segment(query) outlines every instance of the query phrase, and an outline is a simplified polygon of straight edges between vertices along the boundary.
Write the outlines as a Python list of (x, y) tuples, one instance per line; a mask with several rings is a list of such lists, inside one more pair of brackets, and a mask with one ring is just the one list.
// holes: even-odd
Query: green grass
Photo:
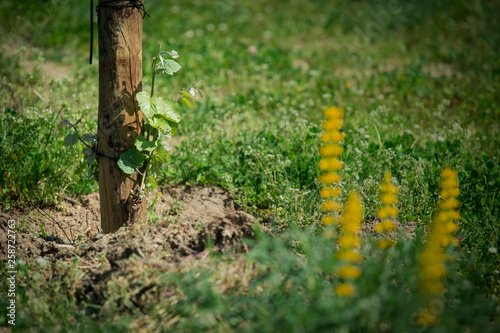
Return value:
[[(487, 294), (494, 298), (500, 297), (500, 256), (490, 249), (500, 248), (500, 233), (496, 225), (500, 214), (500, 169), (498, 161), (500, 142), (500, 49), (500, 23), (494, 14), (500, 9), (499, 1), (424, 1), (420, 2), (284, 1), (270, 3), (262, 1), (189, 1), (174, 5), (146, 0), (146, 9), (153, 17), (144, 19), (144, 87), (150, 87), (149, 60), (161, 42), (162, 48), (179, 51), (182, 69), (177, 76), (157, 79), (157, 94), (174, 97), (179, 89), (200, 78), (206, 97), (195, 111), (183, 110), (183, 121), (179, 133), (182, 138), (161, 178), (161, 183), (210, 183), (227, 187), (243, 207), (282, 230), (292, 225), (320, 231), (319, 186), (316, 182), (320, 125), (323, 107), (336, 105), (345, 109), (346, 135), (344, 181), (345, 194), (354, 189), (362, 194), (366, 215), (374, 215), (378, 207), (378, 187), (385, 168), (390, 170), (400, 190), (399, 201), (401, 223), (417, 221), (426, 231), (438, 198), (439, 171), (446, 162), (458, 171), (460, 183), (460, 252), (471, 260), (457, 268), (461, 275), (479, 274), (477, 289), (487, 288)], [(97, 190), (96, 184), (86, 182), (84, 157), (62, 145), (66, 129), (57, 126), (64, 116), (74, 120), (84, 116), (85, 130), (95, 130), (97, 110), (97, 65), (87, 66), (89, 42), (88, 4), (60, 0), (3, 2), (0, 6), (0, 32), (5, 37), (0, 58), (1, 141), (0, 199), (9, 206), (20, 204), (51, 205), (70, 193), (86, 193)], [(43, 59), (70, 70), (68, 79), (57, 80), (41, 70)], [(249, 329), (266, 330), (251, 313), (233, 315), (250, 323)], [(314, 303), (304, 292), (304, 299), (287, 301), (317, 305), (326, 300), (316, 298)], [(304, 322), (322, 314), (324, 309), (311, 307)], [(269, 268), (279, 271), (295, 267), (290, 263)], [(231, 294), (217, 302), (243, 301)], [(179, 284), (188, 289), (197, 283), (181, 280)], [(266, 296), (271, 304), (281, 295), (275, 293)], [(34, 70), (26, 71), (27, 62), (37, 64)], [(305, 287), (308, 279), (304, 278), (296, 283)], [(265, 301), (256, 297), (255, 305)], [(283, 324), (277, 318), (273, 325)]]

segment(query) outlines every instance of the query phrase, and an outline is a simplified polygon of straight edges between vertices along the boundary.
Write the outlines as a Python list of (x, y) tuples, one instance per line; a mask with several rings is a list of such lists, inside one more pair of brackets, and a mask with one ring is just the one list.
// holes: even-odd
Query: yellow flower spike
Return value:
[(361, 239), (355, 235), (350, 234), (348, 235), (343, 235), (339, 238), (338, 243), (342, 248), (354, 247), (358, 247), (361, 243)]
[(344, 141), (345, 137), (345, 136), (342, 132), (338, 131), (329, 131), (324, 133), (329, 133), (330, 139), (332, 141), (339, 142)]
[[(398, 188), (392, 184), (392, 180), (390, 172), (386, 170), (384, 177), (380, 186), (381, 194), (380, 198), (383, 205), (378, 211), (377, 214), (381, 219), (386, 219), (381, 223), (376, 225), (375, 229), (378, 233), (385, 231), (391, 231), (396, 229), (396, 225), (390, 220), (387, 218), (394, 217), (398, 214), (398, 209), (392, 205), (397, 204), (397, 199), (396, 195), (398, 191)], [(379, 247), (383, 248), (387, 248), (390, 241), (388, 240), (379, 242)]]
[(459, 230), (458, 224), (452, 222), (448, 222), (447, 224), (446, 222), (446, 231), (451, 234), (452, 233), (453, 233)]
[(341, 204), (335, 201), (334, 201), (328, 200), (330, 201), (324, 201), (326, 202), (322, 203), (321, 208), (323, 211), (328, 212), (334, 211), (339, 212), (343, 209), (342, 208)]
[(396, 194), (400, 191), (399, 190), (395, 185), (389, 184), (388, 187), (387, 192), (392, 194)]
[(332, 224), (336, 225), (340, 224), (341, 221), (339, 216), (331, 216), (327, 215), (323, 217), (323, 223), (324, 225), (328, 225)]
[(436, 223), (444, 223), (448, 221), (450, 216), (449, 211), (443, 211), (439, 212), (436, 219)]
[[(447, 275), (446, 262), (452, 259), (445, 254), (446, 247), (450, 245), (458, 246), (458, 239), (452, 235), (459, 228), (458, 224), (454, 223), (460, 216), (459, 212), (454, 210), (460, 206), (457, 198), (459, 194), (457, 172), (446, 166), (441, 172), (440, 191), (440, 195), (442, 199), (439, 205), (439, 211), (433, 217), (433, 227), (424, 251), (421, 253), (419, 261), (420, 271), (420, 289), (425, 292), (429, 296), (435, 296), (439, 295), (445, 290), (444, 281)], [(438, 316), (433, 317), (421, 310), (422, 323), (423, 321), (427, 326), (429, 322), (435, 322), (439, 320)], [(430, 317), (425, 320), (425, 316)]]
[(398, 213), (398, 209), (392, 206), (384, 206), (378, 210), (377, 215), (382, 219), (384, 219), (390, 217), (395, 217)]
[(377, 244), (378, 247), (384, 250), (388, 248), (393, 247), (395, 244), (395, 242), (391, 240), (387, 239), (380, 240)]
[(381, 200), (384, 205), (398, 204), (397, 203), (397, 199), (395, 195), (391, 194), (382, 194), (381, 196)]
[(335, 290), (336, 294), (340, 296), (347, 297), (351, 297), (355, 295), (355, 288), (353, 284), (348, 283), (344, 283), (339, 285), (335, 288)]
[(439, 322), (439, 318), (427, 308), (425, 308), (418, 311), (418, 312), (413, 319), (420, 326), (424, 327), (433, 326)]
[(322, 128), (327, 131), (334, 130), (338, 130), (342, 128), (343, 126), (343, 120), (341, 119), (331, 119), (322, 123)]
[(455, 178), (446, 178), (441, 181), (440, 185), (443, 189), (447, 189), (454, 188), (458, 187), (459, 183), (457, 179)]
[(386, 194), (391, 194), (395, 195), (396, 194), (399, 192), (399, 189), (395, 186), (391, 184), (386, 184), (382, 183), (380, 187), (381, 192), (388, 193)]
[(321, 138), (322, 142), (326, 143), (332, 141), (330, 134), (330, 132), (323, 132), (321, 136)]
[(397, 227), (396, 227), (395, 223), (390, 220), (384, 220), (381, 224), (384, 231), (391, 231), (396, 230)]
[(343, 230), (348, 233), (352, 233), (354, 234), (360, 232), (362, 229), (361, 225), (358, 222), (357, 224), (351, 223), (344, 223), (344, 225)]
[(388, 207), (389, 215), (393, 217), (397, 216), (399, 212), (397, 208), (395, 207)]
[(419, 262), (422, 267), (426, 267), (430, 265), (432, 265), (438, 262), (440, 262), (444, 259), (444, 255), (441, 253), (432, 251), (431, 249), (427, 248), (422, 252), (422, 253), (419, 259)]
[(382, 206), (377, 212), (377, 216), (381, 218), (382, 219), (389, 217), (390, 217), (389, 212), (387, 210), (387, 206)]
[(460, 192), (458, 189), (459, 188), (445, 188), (440, 191), (440, 197), (444, 199), (455, 198), (459, 196)]
[(337, 144), (328, 144), (330, 145), (325, 145), (319, 148), (319, 151), (320, 155), (325, 156), (339, 156), (342, 154), (343, 150), (343, 148)]
[(324, 114), (327, 119), (336, 118), (338, 119), (343, 118), (344, 113), (343, 110), (340, 109), (336, 107), (330, 107), (324, 110)]
[(347, 250), (337, 253), (337, 258), (340, 260), (345, 260), (350, 262), (357, 263), (361, 262), (361, 255), (356, 251), (352, 249), (351, 250)]
[(439, 244), (442, 246), (440, 247), (446, 248), (451, 242), (451, 238), (446, 235), (442, 235), (439, 241)]
[(337, 216), (333, 217), (333, 219), (332, 224), (336, 225), (340, 225), (342, 223), (341, 218), (340, 216)]
[[(336, 187), (328, 187), (341, 182), (341, 176), (336, 171), (342, 169), (344, 165), (340, 158), (343, 152), (343, 148), (338, 143), (344, 140), (345, 136), (340, 130), (343, 126), (343, 111), (335, 107), (331, 107), (324, 110), (324, 114), (326, 119), (322, 124), (323, 129), (326, 131), (322, 133), (321, 140), (325, 143), (319, 149), (319, 153), (322, 157), (319, 162), (319, 169), (324, 172), (318, 176), (318, 181), (326, 186), (320, 190), (321, 197), (326, 200), (321, 205), (321, 209), (325, 212), (341, 212), (342, 206), (340, 203), (332, 199), (341, 195), (341, 189)], [(328, 215), (323, 217), (323, 224), (327, 226), (332, 224), (337, 225), (342, 223), (341, 216), (336, 216)], [(325, 231), (325, 236), (333, 236), (333, 232), (331, 229)]]
[(331, 158), (329, 161), (329, 165), (331, 170), (338, 170), (342, 169), (344, 165), (343, 162), (336, 158)]
[[(455, 197), (455, 198), (459, 196), (460, 192), (458, 188), (451, 188), (452, 189), (448, 189), (448, 191), (450, 195), (450, 196)], [(458, 187), (458, 183), (457, 186)]]
[(420, 287), (422, 289), (430, 294), (438, 295), (442, 293), (444, 289), (444, 285), (442, 281), (438, 280), (428, 280), (430, 281), (425, 281), (421, 282)]
[(443, 263), (444, 262), (436, 262), (438, 263), (434, 263), (427, 266), (421, 270), (421, 274), (425, 280), (437, 279), (441, 279), (445, 277), (447, 272), (446, 267)]
[(449, 219), (453, 221), (454, 220), (458, 220), (460, 217), (460, 213), (458, 211), (454, 211), (454, 210), (449, 212)]
[(450, 198), (446, 200), (440, 202), (439, 207), (440, 208), (446, 210), (450, 210), (458, 208), (459, 206), (460, 205), (458, 200), (454, 198)]
[(353, 224), (360, 225), (363, 217), (363, 209), (359, 195), (355, 191), (349, 194), (348, 200), (346, 204), (346, 209), (342, 217), (343, 217), (344, 223), (349, 224)]
[(324, 225), (329, 225), (333, 223), (333, 217), (328, 215), (324, 215), (322, 220)]
[(457, 171), (451, 169), (449, 166), (445, 166), (445, 167), (441, 172), (441, 178), (445, 179), (446, 178), (456, 178), (458, 174)]
[(329, 159), (321, 159), (319, 162), (319, 168), (324, 171), (328, 170), (329, 168)]
[(341, 193), (341, 189), (339, 188), (322, 188), (320, 191), (321, 197), (327, 199), (327, 198), (338, 197)]
[(361, 270), (359, 267), (350, 265), (346, 265), (339, 270), (339, 276), (345, 279), (349, 278), (356, 279), (361, 275)]
[(339, 160), (336, 158), (324, 158), (320, 160), (319, 165), (320, 169), (324, 171), (329, 170), (339, 170), (343, 167), (343, 163)]
[(392, 184), (392, 180), (391, 173), (388, 171), (386, 171), (382, 182), (380, 188), (381, 192), (388, 194), (397, 194), (399, 190), (397, 187)]
[(330, 185), (331, 184), (339, 182), (341, 179), (340, 175), (334, 172), (329, 172), (327, 173), (321, 174), (319, 177), (319, 181), (324, 184)]

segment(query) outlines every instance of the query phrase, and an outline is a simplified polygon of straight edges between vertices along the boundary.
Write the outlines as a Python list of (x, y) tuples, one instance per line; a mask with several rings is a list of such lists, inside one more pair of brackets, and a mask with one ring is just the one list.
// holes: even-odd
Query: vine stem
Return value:
[(157, 57), (153, 57), (152, 62), (152, 84), (150, 97), (152, 97), (154, 93), (155, 75), (156, 69)]
[(83, 118), (81, 118), (76, 122), (74, 124), (70, 123), (69, 124), (72, 128), (77, 136), (77, 139), (82, 142), (85, 147), (88, 148), (92, 148), (90, 149), (94, 150), (91, 146), (86, 143), (80, 135), (76, 127), (81, 120)]
[[(157, 56), (152, 58), (152, 69), (151, 67), (152, 72), (152, 83), (150, 97), (153, 97), (154, 93), (155, 76), (156, 72), (156, 66), (158, 61), (158, 57)], [(150, 153), (146, 153), (147, 156), (148, 154), (148, 158), (146, 162), (144, 172), (140, 175), (142, 175), (141, 179), (140, 190), (143, 191), (145, 186), (145, 180), (149, 165), (149, 160), (151, 156)], [(157, 54), (160, 55), (161, 53)]]
[(149, 159), (146, 163), (145, 168), (143, 173), (141, 173), (138, 171), (142, 176), (141, 178), (141, 182), (140, 187), (139, 187), (141, 191), (145, 188), (145, 180), (148, 169), (149, 163)]

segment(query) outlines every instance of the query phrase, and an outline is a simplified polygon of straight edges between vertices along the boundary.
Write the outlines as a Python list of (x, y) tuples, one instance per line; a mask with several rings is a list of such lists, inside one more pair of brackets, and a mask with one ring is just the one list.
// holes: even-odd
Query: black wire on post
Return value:
[(90, 51), (89, 62), (90, 66), (92, 64), (93, 46), (93, 28), (94, 30), (93, 21), (93, 0), (91, 0), (90, 3)]
[[(146, 11), (143, 3), (138, 0), (109, 0), (99, 3), (96, 7), (96, 11), (99, 16), (99, 11), (101, 7), (121, 9), (125, 8), (136, 8), (143, 12), (143, 19), (146, 15), (150, 18), (152, 16), (148, 13)], [(93, 0), (90, 0), (90, 32), (91, 36), (90, 45), (90, 49), (89, 64), (92, 64), (93, 44), (93, 22)]]

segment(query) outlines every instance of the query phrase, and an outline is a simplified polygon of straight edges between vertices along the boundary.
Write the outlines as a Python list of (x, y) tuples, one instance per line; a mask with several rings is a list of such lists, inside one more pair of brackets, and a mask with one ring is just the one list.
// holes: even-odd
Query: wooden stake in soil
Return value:
[[(135, 138), (141, 134), (143, 113), (139, 109), (135, 96), (138, 92), (142, 91), (142, 28), (143, 20), (142, 13), (138, 8), (124, 5), (132, 1), (111, 1), (100, 0), (98, 8), (99, 68), (98, 146), (99, 155), (99, 184), (101, 215), (101, 226), (104, 233), (114, 232), (123, 225), (131, 222), (132, 214), (129, 204), (131, 197), (131, 192), (140, 186), (140, 178), (136, 171), (133, 175), (126, 175), (117, 165), (119, 155), (129, 149), (134, 147)], [(139, 221), (146, 210), (146, 203), (143, 199), (138, 208)]]

